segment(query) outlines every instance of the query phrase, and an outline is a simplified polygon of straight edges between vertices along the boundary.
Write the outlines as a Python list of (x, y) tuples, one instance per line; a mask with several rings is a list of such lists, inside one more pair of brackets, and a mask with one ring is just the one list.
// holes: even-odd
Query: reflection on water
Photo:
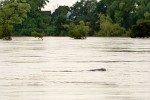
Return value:
[[(150, 100), (150, 79), (148, 78), (150, 74), (150, 39), (141, 39), (119, 38), (89, 38), (86, 40), (75, 40), (65, 37), (45, 37), (43, 42), (34, 38), (24, 37), (21, 38), (15, 37), (13, 41), (4, 41), (0, 40), (0, 100), (65, 100)], [(106, 68), (108, 71), (91, 71), (89, 70), (99, 69), (101, 68)]]

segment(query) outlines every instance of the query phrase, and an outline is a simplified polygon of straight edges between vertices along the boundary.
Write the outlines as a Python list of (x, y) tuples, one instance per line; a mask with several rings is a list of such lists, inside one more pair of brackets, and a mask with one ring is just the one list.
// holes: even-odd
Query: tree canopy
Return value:
[[(70, 33), (75, 33), (80, 30), (80, 26), (81, 27), (86, 30), (86, 36), (130, 36), (129, 33), (132, 33), (135, 26), (135, 25), (139, 26), (143, 22), (144, 24), (141, 25), (147, 25), (145, 23), (149, 23), (150, 17), (150, 1), (148, 0), (93, 0), (81, 0), (76, 2), (71, 6), (60, 6), (57, 8), (55, 10), (52, 14), (48, 14), (44, 13), (45, 12), (41, 10), (49, 1), (50, 0), (6, 0), (2, 2), (0, 2), (0, 29), (10, 29), (6, 32), (8, 33), (14, 29), (14, 35), (25, 36), (31, 36), (32, 32), (45, 33), (45, 35), (52, 36), (71, 36)], [(1, 35), (4, 31), (1, 31)], [(81, 24), (81, 22), (83, 23), (85, 24)], [(81, 33), (83, 32), (78, 32)]]
[(12, 30), (13, 30), (13, 26), (16, 24), (22, 24), (22, 23), (27, 16), (27, 12), (31, 11), (30, 10), (30, 5), (25, 2), (27, 1), (23, 0), (6, 0), (1, 2), (0, 11), (0, 23), (1, 29), (0, 27), (1, 34), (1, 38), (8, 40), (12, 39), (11, 38)]
[(27, 17), (22, 24), (23, 25), (16, 25), (15, 28), (15, 35), (24, 36), (31, 36), (31, 34), (33, 31), (42, 32), (46, 32), (47, 27), (50, 25), (51, 17), (48, 15), (42, 12), (41, 9), (42, 8), (46, 5), (47, 2), (49, 2), (49, 0), (27, 0), (27, 3), (31, 6), (31, 10), (30, 11), (27, 15)]

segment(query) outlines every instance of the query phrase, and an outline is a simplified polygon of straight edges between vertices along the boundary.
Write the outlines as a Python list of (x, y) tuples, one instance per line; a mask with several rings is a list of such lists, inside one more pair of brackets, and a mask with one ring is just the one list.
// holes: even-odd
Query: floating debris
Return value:
[(106, 69), (105, 68), (101, 68), (99, 69), (92, 69), (87, 71), (106, 71)]

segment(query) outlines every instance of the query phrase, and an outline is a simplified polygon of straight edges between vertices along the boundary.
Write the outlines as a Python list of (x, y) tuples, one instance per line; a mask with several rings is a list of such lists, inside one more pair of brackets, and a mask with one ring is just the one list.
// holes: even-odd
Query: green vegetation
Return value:
[(9, 40), (11, 40), (11, 38), (13, 30), (13, 27), (16, 23), (16, 25), (18, 24), (22, 24), (22, 23), (24, 19), (25, 18), (27, 17), (26, 13), (29, 12), (30, 8), (30, 5), (28, 4), (23, 0), (6, 0), (0, 3), (1, 4), (0, 9), (0, 25), (1, 29), (0, 31), (1, 35), (0, 35), (2, 39)]
[(67, 6), (59, 6), (52, 15), (52, 22), (53, 30), (54, 30), (53, 34), (50, 35), (59, 36), (64, 36), (68, 35), (67, 32), (67, 31), (66, 27), (63, 27), (70, 24), (71, 20), (69, 18), (68, 12), (70, 12), (70, 8)]
[(43, 34), (41, 33), (39, 33), (35, 31), (31, 33), (32, 36), (36, 38), (37, 37), (42, 39), (43, 41)]
[(26, 0), (27, 3), (31, 6), (31, 10), (30, 11), (27, 15), (27, 17), (22, 24), (23, 25), (15, 25), (15, 32), (16, 34), (14, 35), (23, 36), (31, 36), (31, 33), (34, 31), (36, 31), (40, 33), (45, 32), (46, 32), (47, 29), (50, 24), (51, 18), (51, 17), (46, 14), (42, 12), (41, 13), (41, 8), (43, 8), (46, 4), (49, 1), (47, 0)]
[(13, 26), (8, 24), (3, 24), (5, 25), (1, 25), (0, 28), (1, 32), (0, 30), (0, 39), (8, 40), (12, 40), (11, 35), (12, 37)]
[(146, 37), (150, 37), (150, 20), (146, 20), (148, 21), (144, 21), (132, 26), (132, 30), (131, 37), (133, 38), (140, 37), (142, 38)]
[(85, 25), (86, 24), (82, 21), (81, 20), (79, 25), (76, 25), (74, 26), (69, 29), (69, 33), (70, 37), (74, 38), (75, 39), (86, 39), (87, 35), (89, 31), (89, 27)]
[(87, 37), (88, 36), (108, 36), (106, 37), (118, 36), (145, 37), (149, 37), (149, 31), (150, 9), (150, 1), (148, 0), (99, 0), (101, 1), (95, 0), (82, 0), (78, 1), (70, 7), (66, 6), (59, 6), (51, 15), (49, 14), (44, 13), (41, 9), (42, 8), (47, 4), (49, 0), (5, 0), (0, 2), (0, 38), (7, 40), (11, 40), (11, 36), (13, 35), (18, 36), (34, 36), (32, 32), (43, 33), (48, 36), (69, 36), (76, 39), (82, 39)]
[(100, 19), (101, 27), (100, 25), (101, 29), (97, 34), (97, 36), (122, 36), (126, 33), (125, 28), (122, 27), (118, 24), (113, 24), (111, 18), (108, 16), (106, 16), (102, 14), (100, 14)]

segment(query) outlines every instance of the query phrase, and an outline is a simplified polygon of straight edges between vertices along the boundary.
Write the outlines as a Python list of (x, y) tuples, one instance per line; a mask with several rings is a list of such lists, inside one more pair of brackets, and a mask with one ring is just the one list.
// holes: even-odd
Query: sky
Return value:
[(58, 6), (62, 5), (66, 5), (71, 6), (77, 1), (80, 1), (78, 0), (48, 0), (50, 1), (47, 5), (47, 7), (46, 5), (44, 9), (41, 10), (51, 10), (53, 12)]

